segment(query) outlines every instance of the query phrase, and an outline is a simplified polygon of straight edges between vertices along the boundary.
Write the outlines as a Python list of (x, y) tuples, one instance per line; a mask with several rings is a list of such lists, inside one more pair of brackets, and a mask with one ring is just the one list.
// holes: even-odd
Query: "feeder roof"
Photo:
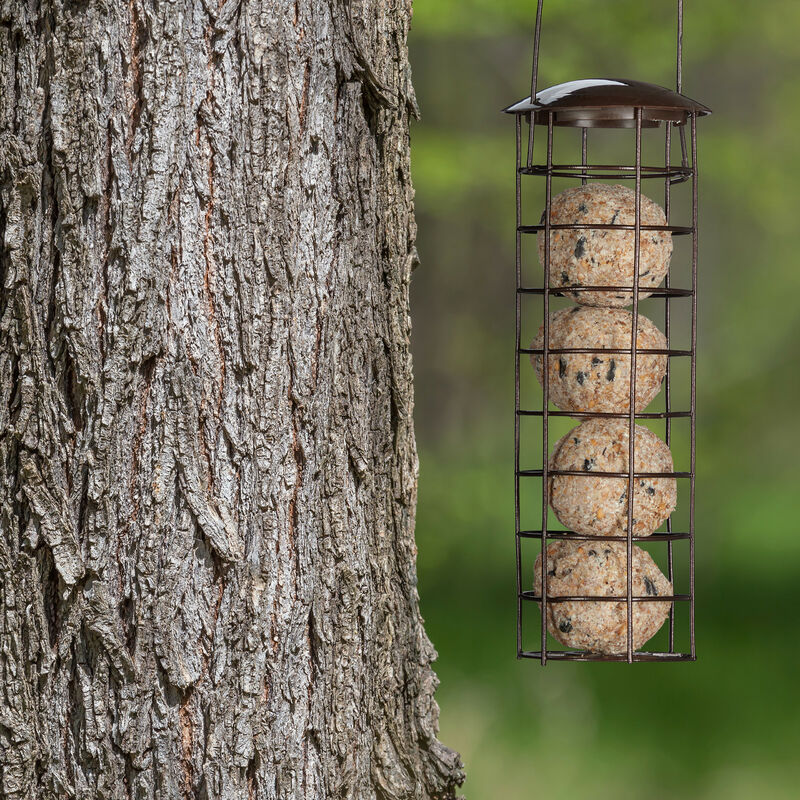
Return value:
[(658, 85), (626, 79), (587, 79), (572, 81), (547, 88), (537, 93), (535, 104), (529, 97), (505, 109), (506, 113), (535, 113), (537, 122), (546, 122), (549, 111), (555, 111), (553, 124), (592, 127), (632, 127), (634, 118), (634, 109), (643, 108), (643, 125), (656, 126), (661, 120), (669, 120), (681, 123), (694, 111), (700, 116), (709, 114), (711, 109), (679, 93)]

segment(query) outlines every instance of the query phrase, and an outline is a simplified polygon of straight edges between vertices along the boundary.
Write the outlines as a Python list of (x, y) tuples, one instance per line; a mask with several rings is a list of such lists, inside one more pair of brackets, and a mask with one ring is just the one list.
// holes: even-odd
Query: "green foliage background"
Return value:
[[(497, 111), (528, 94), (534, 0), (416, 0), (411, 60), (423, 120), (414, 127), (412, 148), (421, 262), (413, 281), (414, 346), (421, 471), (418, 525), (420, 589), (428, 630), (439, 652), (441, 738), (463, 754), (468, 775), (464, 790), (468, 798), (648, 798), (796, 798), (800, 781), (800, 622), (800, 538), (797, 505), (800, 476), (798, 404), (800, 339), (798, 236), (800, 4), (795, 0), (686, 2), (684, 91), (715, 110), (698, 124), (701, 201), (697, 499), (697, 664), (539, 664), (516, 661), (513, 511), (513, 120)], [(580, 77), (633, 77), (670, 86), (674, 81), (675, 3), (631, 0), (549, 0), (545, 5), (540, 86)]]

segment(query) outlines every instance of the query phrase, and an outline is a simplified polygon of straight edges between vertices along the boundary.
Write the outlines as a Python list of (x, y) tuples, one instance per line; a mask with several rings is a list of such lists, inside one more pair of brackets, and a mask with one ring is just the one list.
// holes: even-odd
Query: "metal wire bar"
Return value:
[[(587, 534), (576, 534), (570, 531), (549, 530), (545, 532), (546, 539), (580, 541), (592, 541), (601, 542), (616, 541), (623, 542), (627, 541), (627, 536), (610, 536), (598, 534), (591, 535)], [(690, 538), (688, 532), (686, 533), (672, 533), (652, 534), (648, 536), (636, 536), (632, 537), (634, 541), (641, 541), (645, 542), (683, 540)], [(521, 538), (542, 539), (543, 535), (541, 531), (520, 531), (519, 535)]]
[[(584, 169), (627, 173), (634, 177), (636, 172), (635, 165), (615, 164), (587, 164), (553, 164), (550, 168), (545, 165), (533, 165), (529, 168), (520, 166), (520, 170), (525, 174), (544, 174), (548, 169), (557, 170), (568, 170), (579, 175)], [(660, 178), (673, 173), (691, 177), (691, 166), (683, 165), (679, 166), (666, 164), (665, 166), (655, 165), (651, 166), (641, 165), (642, 177), (650, 176)]]
[(683, 167), (687, 167), (689, 163), (687, 152), (686, 140), (685, 133), (685, 124), (678, 127), (680, 145), (681, 149), (681, 162)]
[[(546, 179), (545, 225), (544, 229), (545, 241), (543, 313), (544, 317), (543, 348), (544, 363), (548, 365), (549, 337), (550, 262), (551, 252), (550, 229), (550, 218), (552, 199), (552, 165), (554, 122), (552, 111), (548, 116), (547, 143), (547, 160), (548, 172)], [(542, 529), (546, 529), (549, 510), (549, 479), (548, 475), (549, 461), (549, 369), (543, 369), (542, 425)], [(542, 665), (546, 665), (547, 609), (547, 545), (543, 542), (541, 580), (543, 600), (541, 614), (541, 637)], [(531, 127), (536, 124), (531, 114)]]
[[(624, 602), (628, 603), (639, 602), (663, 602), (674, 601), (689, 602), (692, 597), (688, 594), (649, 596), (635, 596), (627, 595), (575, 595), (549, 596), (547, 600), (548, 604), (570, 602)], [(542, 596), (530, 591), (523, 591), (523, 599), (527, 601), (542, 602)]]
[[(520, 360), (517, 356), (515, 360), (515, 534), (518, 608), (517, 613), (517, 655), (518, 659), (522, 650), (522, 602), (520, 596), (522, 589), (522, 567), (520, 533), (520, 501), (519, 497), (520, 483), (519, 471), (520, 467), (519, 458), (520, 423), (519, 419), (520, 405)], [(520, 174), (522, 116), (518, 114), (516, 118), (516, 155), (515, 159), (516, 189), (516, 304), (516, 348), (521, 346), (521, 300), (520, 287), (522, 282), (521, 265), (521, 234), (519, 230), (522, 216), (521, 197), (521, 172)]]
[[(581, 164), (582, 168), (581, 173), (581, 185), (586, 185), (588, 177), (587, 171), (588, 143), (588, 128), (584, 127), (581, 130), (581, 156), (582, 154)], [(565, 175), (568, 177), (570, 176), (569, 172), (565, 173), (555, 173), (561, 176)]]
[(698, 223), (698, 179), (696, 125), (697, 115), (693, 112), (691, 116), (691, 142), (693, 175), (692, 180), (692, 224), (694, 231), (692, 242), (692, 278), (691, 347), (692, 352), (691, 365), (691, 386), (690, 461), (690, 470), (692, 474), (690, 481), (689, 515), (690, 549), (690, 592), (691, 596), (690, 611), (690, 644), (692, 657), (696, 658), (695, 637), (695, 557), (694, 528), (695, 504), (696, 433), (696, 377), (697, 313)]
[[(548, 474), (550, 477), (559, 476), (576, 477), (629, 478), (629, 471), (621, 471), (617, 472), (607, 471), (593, 471), (548, 469)], [(693, 474), (689, 471), (673, 471), (669, 472), (634, 472), (633, 478), (691, 478)], [(517, 474), (522, 477), (543, 477), (543, 470), (532, 469), (528, 470), (520, 469)]]
[[(551, 295), (556, 295), (563, 296), (568, 292), (606, 292), (633, 293), (632, 287), (610, 286), (571, 285), (568, 287), (554, 287), (551, 291)], [(647, 290), (649, 298), (680, 297), (691, 297), (692, 293), (691, 289), (677, 289), (666, 287), (661, 289)], [(521, 287), (517, 291), (522, 294), (543, 294), (545, 289), (537, 287)]]
[(677, 42), (676, 67), (676, 87), (679, 94), (682, 92), (682, 61), (683, 39), (683, 0), (678, 0), (678, 19)]
[[(548, 226), (548, 230), (591, 230), (622, 231), (669, 232), (675, 235), (691, 235), (693, 231), (690, 226), (650, 225), (637, 225), (620, 224), (598, 223), (559, 223)], [(545, 229), (545, 224), (535, 224), (533, 225), (520, 225), (520, 233), (537, 233)], [(548, 174), (548, 178), (553, 177)]]
[[(602, 178), (617, 177), (631, 179), (635, 179), (635, 170), (634, 166), (620, 165), (590, 164), (554, 164), (552, 170), (554, 177), (574, 177), (583, 176), (585, 172), (588, 177)], [(691, 169), (687, 166), (668, 165), (664, 166), (642, 166), (642, 178), (654, 178), (658, 179), (679, 177), (686, 180), (691, 178)], [(520, 170), (523, 174), (534, 175), (544, 175), (547, 170), (546, 165), (535, 165), (528, 166), (521, 166)], [(599, 174), (590, 174), (594, 172)]]
[(535, 24), (534, 43), (533, 61), (531, 83), (531, 101), (535, 101), (537, 92), (538, 74), (540, 40), (542, 16), (543, 4), (543, 0), (538, 0), (537, 7), (537, 11)]
[[(572, 354), (627, 354), (631, 352), (630, 349), (620, 348), (551, 348), (546, 351), (549, 355)], [(644, 348), (635, 348), (635, 353), (642, 354), (676, 356), (691, 356), (693, 351), (689, 350)], [(542, 348), (519, 348), (519, 354), (544, 354), (545, 350)]]
[[(583, 181), (583, 178), (594, 180), (603, 180), (630, 181), (635, 180), (635, 176), (629, 173), (625, 172), (614, 173), (610, 172), (591, 172), (588, 167), (586, 172), (575, 170), (576, 171), (569, 170), (553, 171), (553, 177), (562, 178), (569, 178), (580, 176)], [(676, 185), (687, 182), (692, 178), (690, 174), (685, 175), (682, 173), (670, 173), (669, 175), (672, 185)], [(522, 174), (544, 175), (544, 168), (540, 170), (533, 168), (522, 168)], [(654, 174), (643, 175), (641, 179), (664, 179), (664, 173)]]
[[(547, 651), (547, 658), (553, 660), (589, 662), (623, 662), (627, 660), (626, 656), (591, 653), (579, 650), (569, 651), (552, 651)], [(690, 661), (694, 660), (689, 654), (671, 653), (657, 653), (638, 651), (633, 656), (633, 662), (668, 662)], [(520, 654), (520, 658), (529, 658), (540, 660), (542, 656), (541, 651), (524, 651)]]
[[(625, 420), (629, 418), (629, 412), (606, 412), (549, 410), (549, 417), (559, 417), (582, 420), (589, 419), (621, 419)], [(669, 412), (637, 412), (635, 416), (636, 420), (658, 420), (691, 419), (691, 411), (671, 411)], [(516, 413), (521, 417), (542, 417), (543, 411), (538, 409), (518, 409)]]
[[(665, 382), (665, 408), (666, 412), (665, 435), (666, 446), (671, 450), (672, 415), (671, 410), (671, 360), (667, 359)], [(665, 336), (668, 350), (671, 348), (670, 280), (671, 269), (668, 267), (665, 277), (665, 289), (668, 293), (665, 297)], [(669, 179), (665, 179), (664, 197), (665, 215), (666, 224), (670, 224), (671, 212), (671, 192), (672, 184)], [(665, 166), (671, 163), (671, 138), (672, 124), (668, 121), (665, 125), (665, 155), (664, 160)], [(669, 651), (674, 653), (675, 615), (674, 605), (669, 612)], [(668, 580), (674, 587), (673, 545), (670, 539), (667, 546), (668, 565)], [(667, 520), (667, 532), (672, 534), (672, 520), (670, 515)], [(679, 27), (682, 16), (682, 5), (679, 9)]]
[[(538, 75), (539, 53), (543, 4), (543, 0), (538, 0), (534, 36), (534, 42), (533, 61), (531, 81), (531, 93), (530, 98), (532, 104), (536, 102)], [(531, 166), (533, 158), (534, 132), (534, 122), (533, 115), (531, 115), (528, 145), (528, 151), (527, 166)]]
[[(531, 101), (535, 102), (537, 92), (539, 59), (543, 0), (538, 0), (534, 36), (533, 60), (531, 82)], [(683, 0), (678, 0), (677, 17), (677, 42), (676, 65), (676, 85), (678, 94), (682, 92), (682, 62), (683, 40), (683, 20), (684, 16), (683, 5)]]
[(627, 517), (627, 553), (626, 566), (627, 588), (627, 650), (628, 664), (633, 662), (633, 645), (632, 568), (633, 546), (632, 540), (633, 530), (635, 451), (635, 408), (637, 369), (637, 352), (640, 254), (641, 246), (641, 159), (642, 109), (638, 106), (635, 110), (635, 169), (636, 173), (635, 188), (634, 262), (633, 267), (633, 301), (630, 354), (629, 421), (628, 504)]

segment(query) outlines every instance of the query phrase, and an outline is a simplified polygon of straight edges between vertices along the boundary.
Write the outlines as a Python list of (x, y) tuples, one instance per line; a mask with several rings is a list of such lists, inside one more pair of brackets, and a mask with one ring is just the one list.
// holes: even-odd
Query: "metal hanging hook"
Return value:
[[(540, 40), (543, 5), (543, 0), (538, 0), (534, 36), (534, 45), (531, 84), (531, 103), (535, 103), (537, 93)], [(676, 64), (676, 91), (682, 94), (682, 62), (683, 40), (683, 0), (677, 0), (677, 41)]]

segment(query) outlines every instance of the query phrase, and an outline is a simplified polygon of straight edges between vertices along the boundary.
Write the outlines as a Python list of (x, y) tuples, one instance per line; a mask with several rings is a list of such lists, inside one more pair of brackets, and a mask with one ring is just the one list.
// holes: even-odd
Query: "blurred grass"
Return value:
[[(534, 0), (416, 0), (411, 44), (414, 81), (424, 118), (413, 130), (412, 151), (422, 265), (413, 281), (414, 346), (421, 473), (417, 529), (421, 598), (429, 633), (439, 652), (441, 738), (465, 757), (468, 798), (643, 798), (795, 798), (800, 780), (800, 690), (796, 676), (800, 653), (796, 589), (800, 575), (800, 536), (796, 508), (800, 476), (798, 407), (800, 348), (797, 190), (800, 167), (797, 145), (800, 3), (783, 0), (687, 3), (684, 89), (716, 112), (699, 123), (701, 199), (697, 500), (697, 664), (554, 664), (545, 668), (516, 660), (513, 512), (513, 380), (514, 294), (513, 121), (497, 111), (528, 93)], [(551, 0), (545, 4), (541, 86), (579, 77), (619, 75), (672, 84), (675, 3), (642, 4), (633, 0)]]

